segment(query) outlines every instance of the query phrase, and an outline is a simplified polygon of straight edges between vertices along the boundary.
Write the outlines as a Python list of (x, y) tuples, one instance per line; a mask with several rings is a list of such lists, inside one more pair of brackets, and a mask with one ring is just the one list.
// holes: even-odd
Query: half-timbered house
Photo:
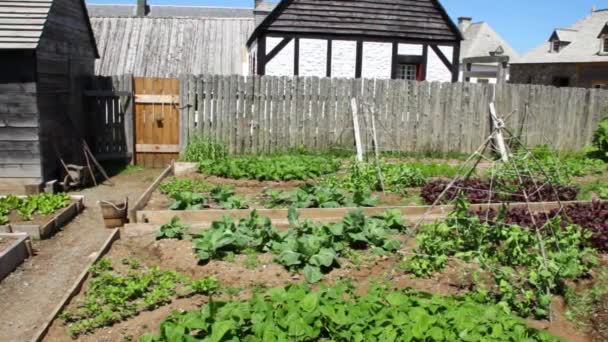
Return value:
[[(463, 38), (460, 31), (437, 0), (382, 0), (364, 1), (360, 0), (344, 1), (318, 0), (281, 0), (257, 26), (248, 42), (251, 72), (260, 75), (288, 75), (359, 78), (386, 78), (437, 81), (458, 81), (460, 43)], [(269, 7), (267, 3), (256, 1), (256, 8), (265, 9)]]

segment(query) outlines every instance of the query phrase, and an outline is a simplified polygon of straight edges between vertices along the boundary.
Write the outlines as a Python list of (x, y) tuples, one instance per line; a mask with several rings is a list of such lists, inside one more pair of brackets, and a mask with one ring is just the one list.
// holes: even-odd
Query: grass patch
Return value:
[[(588, 332), (598, 328), (592, 321), (593, 315), (599, 310), (607, 310), (608, 307), (601, 307), (606, 305), (605, 301), (608, 297), (608, 266), (604, 266), (597, 272), (597, 279), (594, 285), (586, 290), (574, 292), (571, 288), (566, 293), (567, 308), (566, 317), (578, 326)], [(608, 322), (606, 322), (603, 328), (603, 335), (608, 337)]]

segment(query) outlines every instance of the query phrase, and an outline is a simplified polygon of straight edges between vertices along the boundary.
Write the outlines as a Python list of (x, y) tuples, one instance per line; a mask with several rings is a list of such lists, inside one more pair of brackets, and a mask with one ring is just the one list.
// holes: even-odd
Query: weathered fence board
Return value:
[[(489, 85), (462, 83), (414, 82), (399, 80), (339, 79), (304, 77), (185, 75), (180, 78), (180, 118), (180, 142), (183, 148), (190, 138), (200, 134), (213, 137), (224, 142), (232, 153), (271, 153), (301, 147), (313, 150), (342, 149), (354, 151), (354, 137), (351, 98), (357, 99), (361, 137), (365, 150), (370, 152), (372, 148), (372, 114), (377, 132), (378, 147), (381, 151), (404, 152), (472, 152), (482, 143), (490, 132), (489, 104), (494, 99), (499, 117), (504, 119), (509, 130), (528, 145), (549, 144), (564, 150), (580, 148), (590, 143), (593, 132), (608, 109), (608, 91), (594, 89), (560, 88), (531, 85)], [(134, 154), (133, 84), (132, 76), (124, 76), (94, 79), (88, 95), (91, 120), (91, 141), (96, 154), (101, 157), (122, 157)]]
[(353, 96), (357, 99), (362, 142), (366, 151), (371, 151), (372, 134), (371, 117), (374, 116), (380, 151), (410, 151), (473, 152), (490, 133), (489, 104), (494, 99), (499, 116), (505, 119), (508, 128), (529, 145), (551, 144), (560, 149), (575, 149), (589, 143), (594, 130), (607, 108), (608, 92), (594, 89), (560, 88), (526, 85), (505, 85), (497, 86), (465, 83), (409, 82), (400, 80), (320, 79), (315, 77), (225, 76), (182, 76), (183, 90), (182, 103), (190, 106), (182, 123), (190, 127), (182, 127), (182, 134), (189, 135), (200, 133), (213, 136), (225, 142), (233, 153), (267, 153), (302, 147), (314, 150), (334, 148), (353, 150), (354, 136), (350, 101)]

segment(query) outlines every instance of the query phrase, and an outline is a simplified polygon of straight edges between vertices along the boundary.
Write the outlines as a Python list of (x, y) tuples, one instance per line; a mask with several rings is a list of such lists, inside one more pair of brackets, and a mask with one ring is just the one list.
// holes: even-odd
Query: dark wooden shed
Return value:
[(39, 184), (59, 177), (62, 172), (60, 157), (68, 163), (80, 163), (84, 156), (82, 150), (82, 139), (86, 137), (87, 125), (84, 108), (83, 92), (89, 79), (94, 73), (94, 63), (98, 53), (84, 0), (30, 0), (12, 1), (0, 0), (0, 182), (6, 184)]

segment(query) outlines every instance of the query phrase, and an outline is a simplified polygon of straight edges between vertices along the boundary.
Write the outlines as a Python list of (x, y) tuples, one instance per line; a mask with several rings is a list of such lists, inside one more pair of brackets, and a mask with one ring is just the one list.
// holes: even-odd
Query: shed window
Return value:
[(418, 66), (414, 64), (399, 64), (397, 78), (407, 80), (417, 80), (418, 76)]

